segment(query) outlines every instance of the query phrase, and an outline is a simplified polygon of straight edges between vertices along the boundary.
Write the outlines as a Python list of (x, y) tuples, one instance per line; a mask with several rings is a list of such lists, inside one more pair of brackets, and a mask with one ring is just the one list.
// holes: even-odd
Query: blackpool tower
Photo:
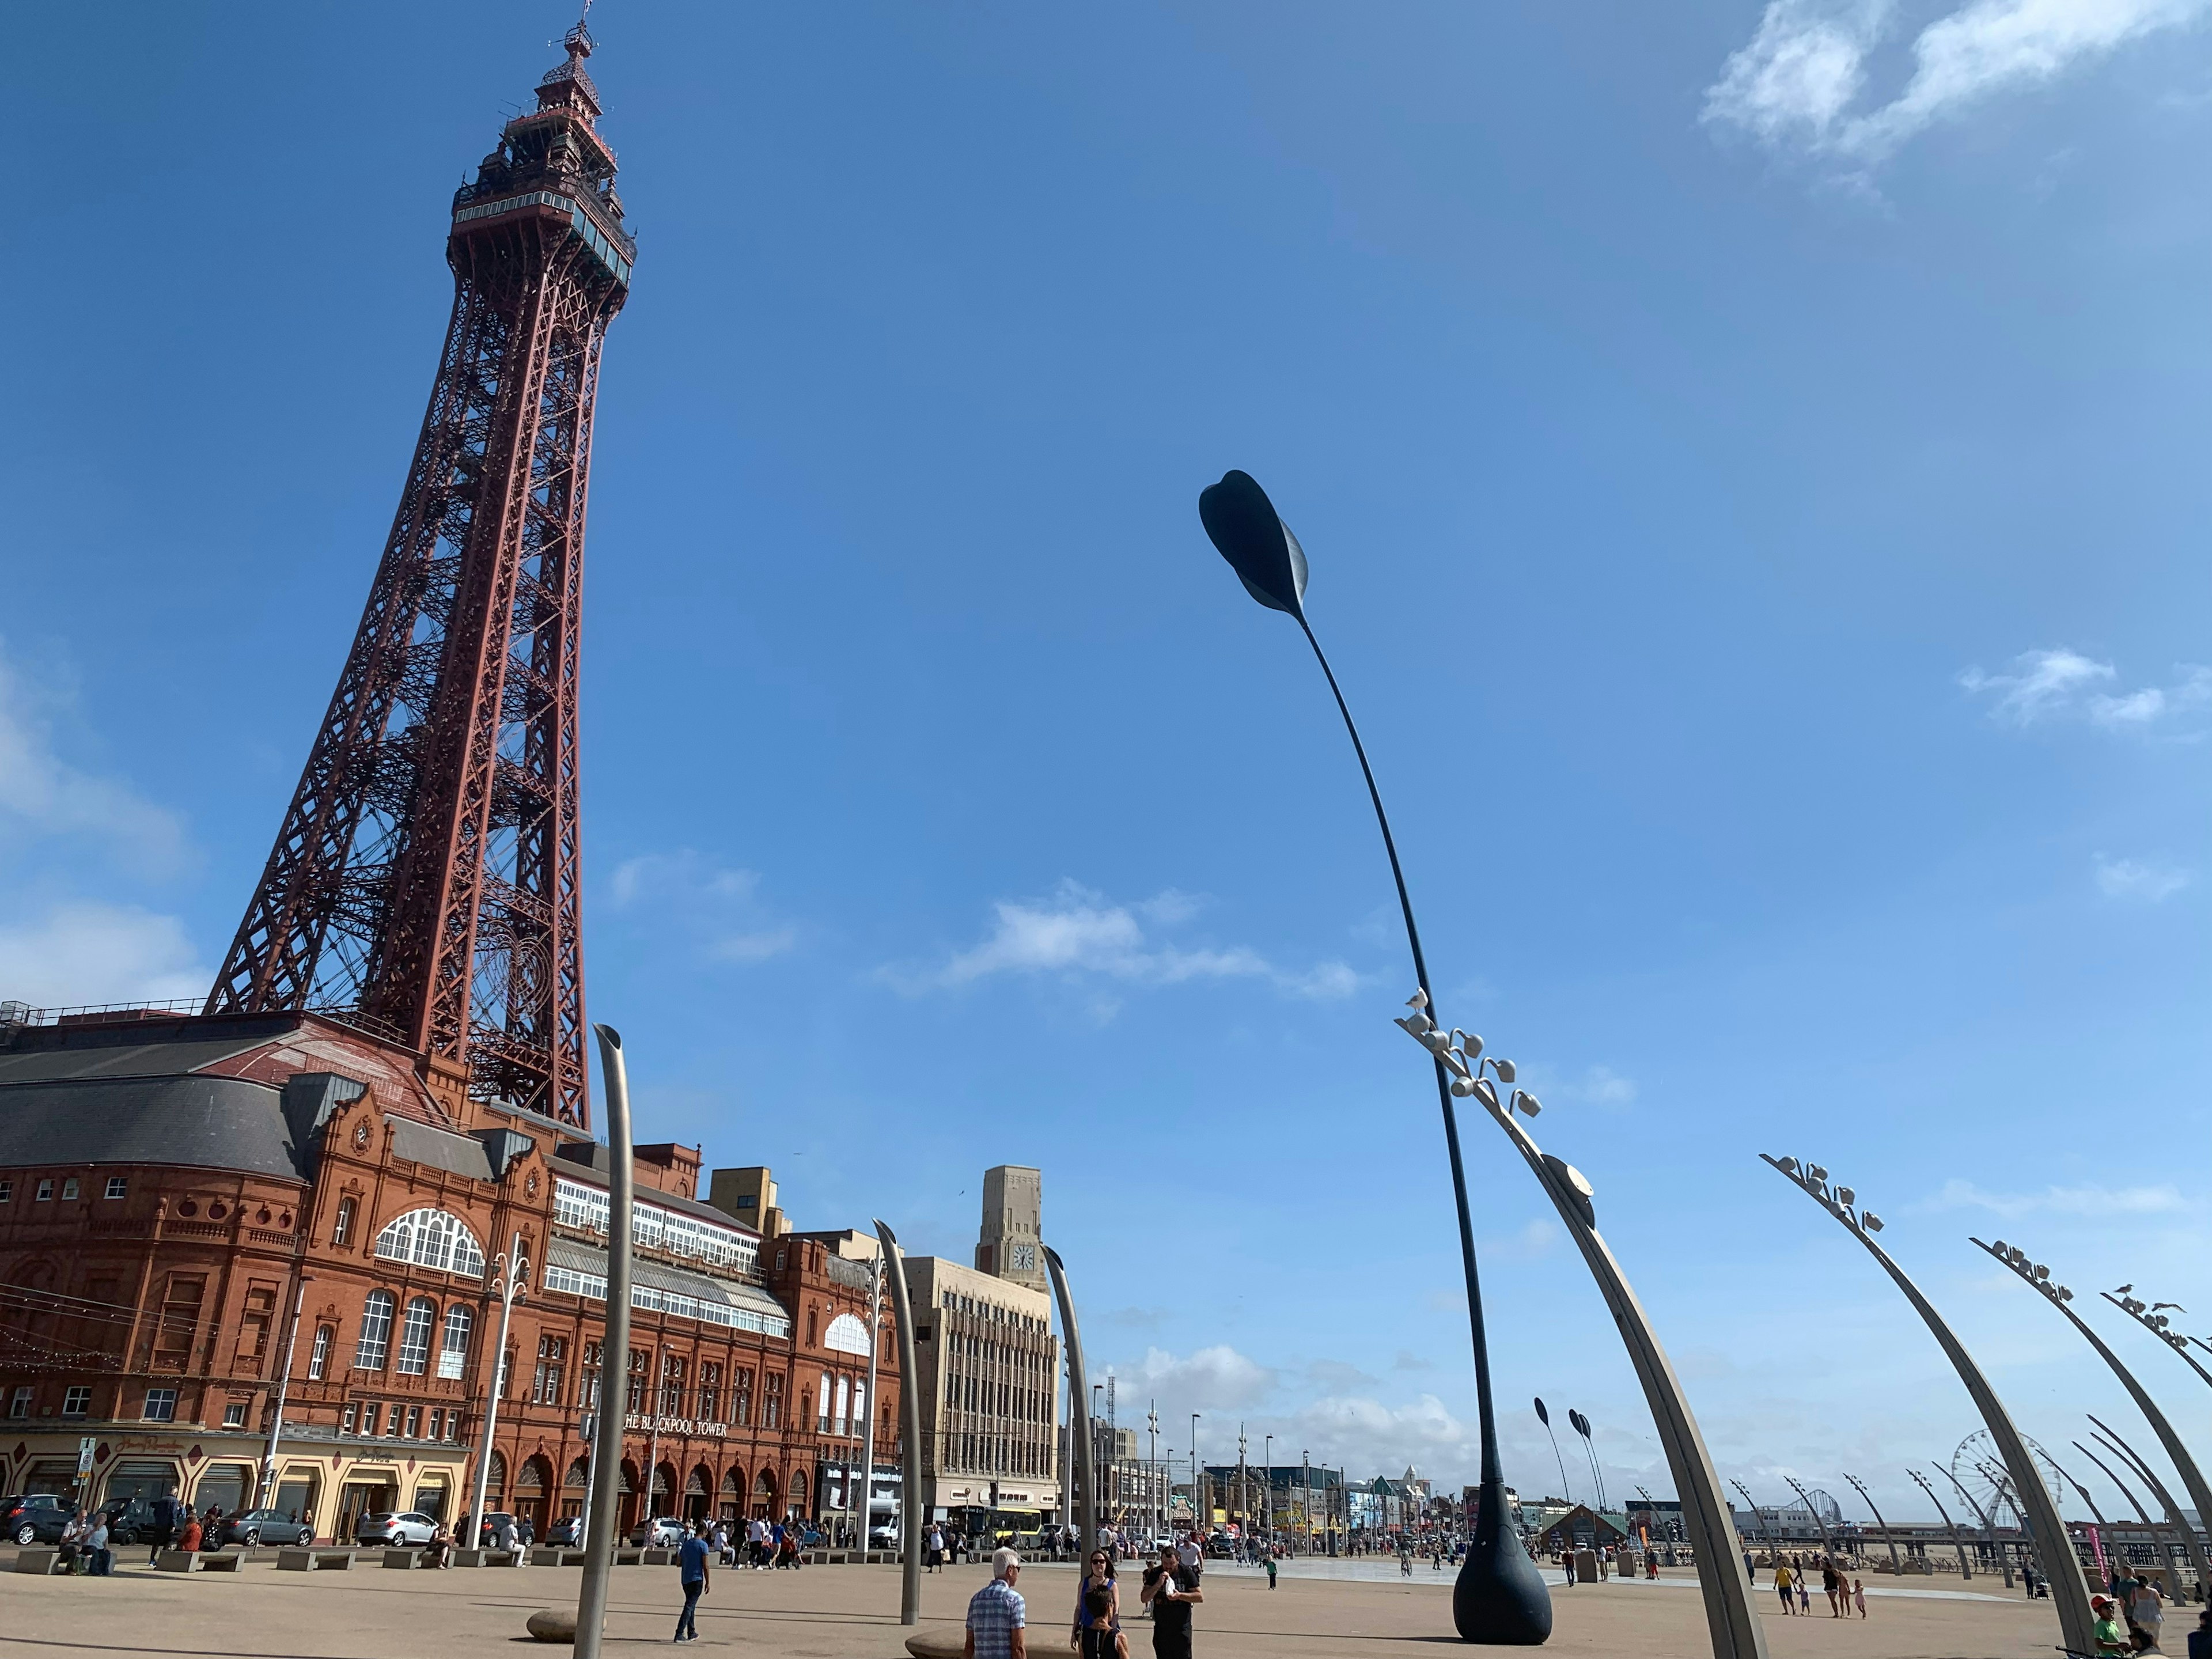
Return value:
[(408, 1047), (423, 1057), (433, 1093), (503, 1103), (588, 1128), (580, 904), (578, 689), (583, 543), (594, 398), (604, 334), (625, 299), (635, 252), (615, 188), (616, 158), (596, 129), (602, 107), (585, 65), (594, 44), (580, 23), (565, 37), (566, 54), (455, 198), (447, 252), (456, 295), (420, 435), (357, 632), (273, 848), (205, 1007), (209, 1014), (316, 1010)]

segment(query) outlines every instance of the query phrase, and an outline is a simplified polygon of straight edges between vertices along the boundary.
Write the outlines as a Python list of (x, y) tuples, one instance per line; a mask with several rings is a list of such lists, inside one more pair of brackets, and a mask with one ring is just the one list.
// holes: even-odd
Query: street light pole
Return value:
[(2190, 1522), (2172, 1493), (2145, 1460), (2115, 1431), (2093, 1415), (2088, 1418), (2099, 1432), (2099, 1437), (2117, 1452), (2140, 1475), (2166, 1511), (2172, 1526), (2181, 1534), (2192, 1564), (2197, 1573), (2201, 1595), (2212, 1593), (2212, 1569), (2208, 1569), (2205, 1554), (2195, 1526)]
[(2212, 1372), (2188, 1352), (2191, 1342), (2212, 1352), (2212, 1345), (2201, 1338), (2185, 1336), (2170, 1328), (2170, 1322), (2163, 1310), (2171, 1308), (2177, 1311), (2186, 1311), (2176, 1304), (2160, 1302), (2147, 1305), (2132, 1296), (2132, 1284), (2112, 1291), (2100, 1292), (2106, 1300), (2120, 1308), (2177, 1352), (2208, 1385), (2212, 1385)]
[(879, 1411), (878, 1401), (878, 1359), (882, 1340), (880, 1327), (884, 1256), (879, 1243), (871, 1273), (869, 1333), (871, 1345), (867, 1376), (866, 1419), (863, 1428), (863, 1465), (861, 1512), (860, 1543), (865, 1562), (872, 1547), (873, 1474), (875, 1464), (876, 1440), (875, 1425)]
[[(2031, 1261), (2024, 1249), (2000, 1240), (1986, 1244), (1978, 1238), (1972, 1240), (2042, 1295), (2087, 1340), (2124, 1385), (2159, 1439), (2177, 1471), (2199, 1516), (2212, 1525), (2212, 1489), (2168, 1419), (2114, 1352), (2071, 1308), (2072, 1291), (2053, 1281), (2048, 1267)], [(2212, 1566), (2192, 1528), (2185, 1531), (2191, 1560), (2201, 1583), (2212, 1587)], [(2155, 1324), (2149, 1327), (2171, 1345), (2180, 1341)], [(2124, 1301), (2117, 1304), (2130, 1313)]]
[(1874, 1239), (1881, 1228), (1880, 1218), (1854, 1208), (1856, 1196), (1847, 1188), (1829, 1188), (1826, 1170), (1762, 1154), (1762, 1159), (1824, 1208), (1866, 1249), (1920, 1315), (1954, 1366), (1986, 1425), (2042, 1550), (2045, 1571), (2066, 1646), (2085, 1654), (2096, 1650), (2086, 1580), (2058, 1509), (2008, 1413), (1974, 1360), (1927, 1298)]
[(1856, 1477), (1845, 1473), (1844, 1478), (1866, 1503), (1887, 1546), (1894, 1572), (1901, 1573), (1901, 1565), (1895, 1540), (1870, 1497), (1866, 1486)]
[[(1192, 1474), (1192, 1541), (1203, 1552), (1203, 1540), (1206, 1533), (1200, 1515), (1200, 1468), (1195, 1443), (1196, 1428), (1202, 1414), (1193, 1412), (1190, 1415), (1191, 1433), (1190, 1448)], [(1210, 1515), (1204, 1519), (1210, 1523)]]
[(1073, 1523), (1079, 1528), (1078, 1561), (1087, 1560), (1087, 1553), (1096, 1546), (1099, 1522), (1094, 1440), (1089, 1419), (1091, 1403), (1079, 1326), (1064, 1266), (1056, 1251), (1048, 1245), (1042, 1249), (1058, 1307), (1067, 1352), (1072, 1417), (1079, 1412), (1085, 1418), (1079, 1436), (1073, 1421), (1070, 1429), (1074, 1474), (1081, 1491), (1080, 1508), (1073, 1513)]
[[(1454, 1589), (1455, 1626), (1463, 1640), (1534, 1646), (1549, 1638), (1552, 1619), (1549, 1595), (1533, 1563), (1506, 1522), (1502, 1468), (1492, 1401), (1486, 1334), (1458, 1129), (1447, 1073), (1438, 1060), (1435, 1072), (1457, 1214), (1475, 1376), (1482, 1472), (1481, 1520)], [(1346, 702), (1303, 610), (1308, 565), (1303, 550), (1257, 482), (1241, 471), (1231, 471), (1200, 495), (1200, 514), (1207, 535), (1257, 602), (1292, 617), (1304, 635), (1331, 690), (1366, 782), (1396, 889), (1416, 977), (1425, 1004), (1432, 992), (1401, 867), (1377, 786)]]
[(1972, 1495), (1949, 1468), (1940, 1464), (1936, 1467), (1953, 1485), (1964, 1502), (1982, 1526), (1990, 1547), (1996, 1556), (2007, 1589), (2013, 1587), (2013, 1577), (2009, 1557), (1997, 1536), (1996, 1523), (1991, 1516)]
[(880, 1249), (886, 1260), (885, 1273), (890, 1282), (898, 1346), (902, 1437), (901, 1533), (902, 1559), (901, 1626), (917, 1626), (920, 1613), (921, 1552), (921, 1429), (920, 1395), (916, 1383), (915, 1332), (910, 1296), (903, 1269), (903, 1256), (892, 1230), (879, 1219), (875, 1222)]
[(575, 1659), (599, 1659), (613, 1556), (621, 1478), (623, 1396), (631, 1318), (634, 1173), (625, 1064), (620, 1036), (611, 1025), (595, 1024), (605, 1091), (609, 1158), (608, 1267), (595, 1433), (592, 1437), (585, 1534), (586, 1558), (581, 1577), (574, 1640)]
[(475, 1547), (482, 1534), (498, 1404), (505, 1376), (507, 1347), (513, 1304), (526, 1298), (530, 1265), (523, 1252), (523, 1238), (519, 1232), (513, 1235), (510, 1251), (495, 1256), (489, 1293), (500, 1298), (501, 1314), (496, 1344), (491, 1358), (490, 1377), (471, 1521), (471, 1547)]
[(1963, 1580), (1971, 1581), (1973, 1576), (1967, 1553), (1965, 1549), (1963, 1538), (1956, 1523), (1952, 1521), (1931, 1484), (1918, 1469), (1908, 1468), (1908, 1474), (1923, 1490), (1937, 1509), (1939, 1516), (1951, 1534), (1958, 1556)]
[(1273, 1487), (1272, 1435), (1263, 1436), (1263, 1457), (1266, 1462), (1265, 1486), (1263, 1500), (1266, 1521), (1265, 1528), (1267, 1544), (1271, 1553), (1274, 1544), (1274, 1533), (1272, 1503)]

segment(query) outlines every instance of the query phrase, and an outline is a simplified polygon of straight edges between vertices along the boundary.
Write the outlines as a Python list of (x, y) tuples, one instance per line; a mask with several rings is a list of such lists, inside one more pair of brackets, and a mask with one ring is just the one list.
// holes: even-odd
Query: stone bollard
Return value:
[(574, 1608), (545, 1608), (532, 1613), (527, 1620), (526, 1628), (531, 1638), (538, 1642), (552, 1644), (574, 1644), (575, 1639), (576, 1613)]

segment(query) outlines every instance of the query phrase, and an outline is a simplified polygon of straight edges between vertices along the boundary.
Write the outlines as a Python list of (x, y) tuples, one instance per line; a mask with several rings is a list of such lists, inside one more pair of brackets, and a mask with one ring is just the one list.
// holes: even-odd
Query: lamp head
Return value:
[(1304, 551), (1256, 480), (1240, 470), (1231, 470), (1218, 483), (1200, 491), (1200, 511), (1202, 525), (1212, 543), (1255, 600), (1263, 605), (1304, 620), (1303, 602), (1309, 569)]
[(1500, 1059), (1491, 1061), (1492, 1069), (1500, 1082), (1508, 1085), (1513, 1085), (1516, 1078), (1516, 1067), (1511, 1060)]
[(1856, 1195), (1852, 1188), (1846, 1187), (1838, 1187), (1837, 1193), (1838, 1200), (1842, 1204), (1847, 1206), (1854, 1204), (1856, 1200)]
[(1878, 1216), (1870, 1212), (1862, 1212), (1861, 1219), (1862, 1224), (1865, 1231), (1870, 1233), (1879, 1233), (1882, 1229), (1884, 1224)]

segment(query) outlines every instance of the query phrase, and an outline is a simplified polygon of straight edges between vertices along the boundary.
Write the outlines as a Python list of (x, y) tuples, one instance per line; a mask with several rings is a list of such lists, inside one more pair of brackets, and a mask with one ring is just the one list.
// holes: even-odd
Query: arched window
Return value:
[(417, 1297), (407, 1303), (401, 1334), (396, 1368), (399, 1375), (421, 1376), (426, 1372), (432, 1335), (436, 1322), (436, 1308), (430, 1300)]
[(365, 1302), (354, 1368), (369, 1370), (382, 1370), (386, 1365), (396, 1297), (390, 1291), (377, 1290), (369, 1293)]
[(820, 1381), (817, 1414), (817, 1432), (825, 1433), (830, 1431), (832, 1382), (828, 1373), (823, 1373)]
[(484, 1273), (485, 1260), (478, 1243), (465, 1224), (456, 1217), (437, 1209), (422, 1208), (404, 1214), (390, 1222), (376, 1238), (374, 1253), (380, 1257), (480, 1279)]
[(472, 1310), (467, 1306), (457, 1304), (447, 1308), (437, 1374), (441, 1379), (459, 1379), (464, 1374), (472, 1327)]
[(487, 1498), (504, 1496), (507, 1481), (507, 1466), (503, 1455), (495, 1449), (490, 1454), (488, 1468)]
[(867, 1328), (864, 1322), (851, 1314), (840, 1314), (830, 1322), (823, 1335), (823, 1346), (830, 1350), (866, 1357), (870, 1352)]

